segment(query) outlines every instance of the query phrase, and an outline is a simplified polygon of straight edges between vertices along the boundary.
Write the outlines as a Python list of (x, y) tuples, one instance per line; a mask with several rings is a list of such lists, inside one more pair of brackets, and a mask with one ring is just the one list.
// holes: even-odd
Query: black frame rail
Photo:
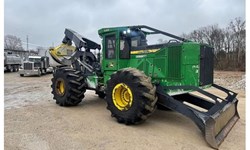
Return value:
[[(157, 85), (158, 103), (170, 109), (178, 112), (191, 119), (198, 127), (204, 135), (207, 143), (212, 147), (217, 149), (226, 137), (232, 128), (239, 118), (239, 115), (237, 109), (237, 105), (238, 101), (236, 97), (237, 93), (231, 91), (216, 84), (212, 84), (212, 88), (213, 87), (227, 94), (226, 98), (222, 98), (194, 86), (165, 86)], [(205, 96), (198, 96), (191, 93), (187, 93), (173, 96), (168, 95), (167, 92), (169, 90), (190, 90), (195, 91)], [(208, 97), (207, 99), (204, 97)]]

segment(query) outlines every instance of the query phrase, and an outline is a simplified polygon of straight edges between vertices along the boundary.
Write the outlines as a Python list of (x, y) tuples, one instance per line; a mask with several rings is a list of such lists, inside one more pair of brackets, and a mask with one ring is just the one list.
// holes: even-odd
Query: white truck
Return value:
[(31, 76), (31, 75), (35, 75), (40, 76), (49, 72), (52, 72), (53, 70), (53, 68), (49, 66), (49, 57), (45, 56), (29, 56), (28, 59), (28, 61), (24, 61), (23, 66), (24, 67), (19, 70), (19, 73), (21, 77), (22, 77), (26, 75)]
[(22, 63), (21, 62), (22, 60), (20, 56), (16, 54), (12, 54), (11, 52), (4, 52), (4, 71), (13, 72), (14, 72), (18, 71)]

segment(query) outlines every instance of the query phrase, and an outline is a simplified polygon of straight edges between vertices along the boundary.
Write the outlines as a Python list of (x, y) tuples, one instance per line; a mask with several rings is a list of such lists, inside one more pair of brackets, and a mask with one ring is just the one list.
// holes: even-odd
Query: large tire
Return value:
[(84, 97), (84, 94), (86, 90), (85, 88), (84, 77), (82, 76), (80, 71), (76, 71), (70, 68), (58, 68), (53, 74), (52, 83), (51, 88), (52, 86), (52, 93), (54, 97), (53, 97), (56, 101), (57, 104), (61, 106), (73, 106), (77, 105), (81, 102)]
[(157, 96), (156, 95), (156, 88), (151, 82), (151, 78), (146, 76), (144, 73), (134, 68), (126, 68), (116, 72), (116, 73), (112, 74), (110, 79), (107, 83), (106, 95), (107, 107), (111, 112), (111, 116), (116, 118), (119, 123), (124, 123), (128, 125), (131, 124), (137, 124), (147, 119), (154, 111), (156, 107)]

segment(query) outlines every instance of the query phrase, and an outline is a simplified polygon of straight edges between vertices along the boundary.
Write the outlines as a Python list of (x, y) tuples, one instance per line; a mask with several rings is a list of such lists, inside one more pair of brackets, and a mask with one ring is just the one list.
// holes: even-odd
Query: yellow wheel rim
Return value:
[(120, 84), (117, 84), (114, 88), (112, 92), (112, 98), (113, 102), (116, 107), (117, 108), (122, 111), (124, 110), (128, 110), (132, 105), (133, 100), (133, 96), (131, 90), (127, 85), (123, 83), (118, 83)]
[(63, 96), (65, 93), (65, 85), (63, 80), (62, 79), (58, 79), (56, 83), (56, 91), (58, 95)]

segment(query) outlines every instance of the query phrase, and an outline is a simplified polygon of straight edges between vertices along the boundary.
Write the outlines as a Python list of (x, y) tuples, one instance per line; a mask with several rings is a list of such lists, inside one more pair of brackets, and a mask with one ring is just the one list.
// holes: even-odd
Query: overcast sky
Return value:
[[(101, 44), (101, 42), (97, 32), (99, 28), (116, 26), (139, 25), (146, 25), (178, 35), (184, 33), (188, 33), (197, 28), (213, 24), (217, 24), (221, 27), (227, 26), (230, 21), (236, 17), (240, 17), (245, 20), (245, 0), (74, 0), (70, 1), (54, 0), (5, 0), (4, 5), (4, 35), (10, 34), (19, 37), (26, 43), (26, 37), (28, 34), (30, 43), (46, 47), (60, 44), (64, 36), (64, 28), (70, 28), (91, 39)], [(26, 49), (26, 44), (23, 44), (24, 49)], [(34, 49), (37, 46), (33, 45)]]

